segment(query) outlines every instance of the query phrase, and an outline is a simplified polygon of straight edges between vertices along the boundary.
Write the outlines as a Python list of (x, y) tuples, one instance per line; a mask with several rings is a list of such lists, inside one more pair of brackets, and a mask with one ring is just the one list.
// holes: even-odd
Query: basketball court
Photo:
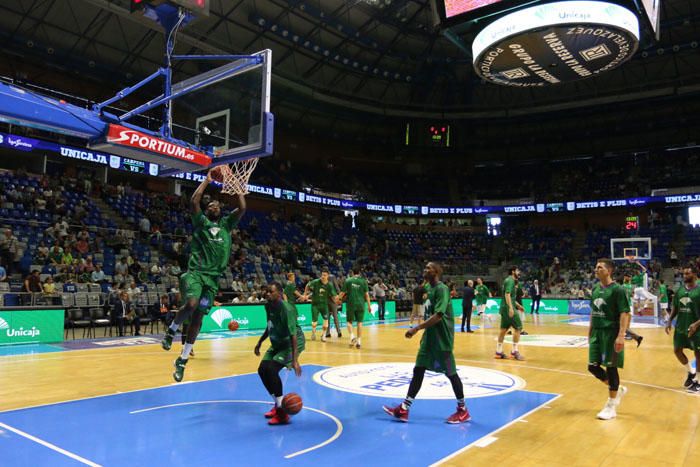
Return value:
[(311, 462), (332, 462), (337, 465), (388, 465), (442, 465), (492, 465), (495, 461), (528, 465), (693, 465), (700, 448), (696, 433), (700, 400), (682, 389), (683, 370), (676, 363), (663, 329), (637, 327), (646, 339), (638, 350), (629, 343), (621, 382), (629, 387), (614, 425), (595, 419), (605, 388), (587, 372), (586, 328), (572, 326), (564, 316), (543, 316), (536, 322), (527, 315), (525, 327), (531, 335), (522, 337), (523, 362), (493, 360), (496, 330), (488, 327), (471, 334), (455, 333), (455, 352), (473, 421), (454, 427), (443, 422), (455, 407), (448, 381), (442, 375), (428, 376), (406, 425), (390, 419), (381, 409), (382, 404), (399, 402), (405, 395), (418, 342), (403, 338), (406, 322), (368, 325), (362, 350), (348, 348), (348, 338), (309, 342), (301, 358), (304, 373), (298, 379), (290, 371), (282, 375), (286, 392), (299, 392), (305, 407), (288, 426), (269, 427), (262, 416), (271, 403), (256, 373), (258, 360), (251, 351), (257, 341), (256, 333), (214, 333), (199, 340), (184, 383), (174, 384), (171, 378), (173, 352), (163, 352), (158, 343), (159, 337), (96, 339), (109, 344), (101, 347), (86, 341), (71, 348), (26, 348), (37, 353), (0, 356), (0, 448), (8, 465), (153, 465), (164, 461), (171, 465), (230, 465), (235, 457), (235, 465), (307, 465)]

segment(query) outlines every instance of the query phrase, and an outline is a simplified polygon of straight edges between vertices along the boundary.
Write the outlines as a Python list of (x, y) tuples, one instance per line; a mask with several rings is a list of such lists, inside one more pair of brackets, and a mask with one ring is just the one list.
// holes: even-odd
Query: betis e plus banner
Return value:
[[(213, 307), (204, 318), (202, 326), (202, 332), (228, 330), (228, 323), (233, 320), (238, 322), (241, 330), (263, 330), (267, 324), (265, 308), (263, 304), (252, 304), (250, 305), (242, 305)], [(311, 305), (307, 303), (296, 304), (298, 315), (298, 324), (302, 326), (310, 325), (312, 320)], [(377, 303), (372, 301), (372, 308), (369, 312), (365, 311), (364, 323), (377, 321), (379, 316)], [(394, 301), (386, 301), (385, 306), (385, 320), (396, 320), (396, 307)], [(345, 305), (344, 303), (342, 309), (338, 311), (339, 322), (344, 325), (346, 320)]]
[(44, 343), (59, 342), (63, 341), (64, 321), (64, 309), (57, 309), (55, 310), (28, 310), (0, 311), (0, 345), (28, 343)]
[[(561, 299), (542, 299), (540, 302), (539, 313), (544, 314), (569, 314), (569, 300)], [(489, 298), (486, 305), (486, 313), (499, 313), (502, 298), (496, 297), (498, 298)], [(461, 314), (462, 306), (462, 299), (452, 299), (454, 313), (457, 315)], [(531, 299), (525, 298), (523, 301), (523, 305), (525, 312), (530, 313)], [(476, 309), (474, 309), (474, 313), (476, 313)]]

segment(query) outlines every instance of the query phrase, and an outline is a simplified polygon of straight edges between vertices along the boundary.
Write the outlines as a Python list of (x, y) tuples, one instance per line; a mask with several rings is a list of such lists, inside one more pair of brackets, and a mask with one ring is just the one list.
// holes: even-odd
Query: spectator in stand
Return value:
[(137, 287), (136, 283), (135, 282), (131, 282), (129, 286), (125, 291), (128, 295), (129, 299), (129, 301), (134, 302), (136, 301), (141, 293), (141, 289)]
[(83, 256), (89, 252), (89, 244), (87, 240), (83, 238), (79, 238), (76, 242), (74, 246), (74, 249)]
[(424, 317), (424, 304), (427, 294), (424, 285), (420, 283), (416, 283), (415, 287), (412, 289), (412, 293), (413, 303), (411, 315), (409, 321), (409, 325), (412, 326), (415, 318), (420, 326), (422, 322)]
[(140, 283), (144, 281), (143, 273), (144, 273), (143, 269), (139, 261), (134, 261), (129, 267), (128, 269), (129, 273), (134, 279)]
[(60, 267), (61, 265), (61, 270), (65, 271), (69, 271), (72, 265), (73, 265), (74, 259), (69, 249), (67, 247), (63, 252), (61, 258)]
[(123, 256), (120, 260), (120, 262), (115, 265), (115, 274), (120, 274), (121, 276), (125, 276), (129, 274), (129, 266), (127, 263), (127, 258)]
[(36, 254), (35, 258), (34, 258), (37, 264), (47, 264), (50, 250), (49, 249), (44, 242), (45, 241), (40, 241), (39, 245), (36, 250)]
[(104, 272), (102, 269), (100, 264), (99, 263), (95, 265), (95, 269), (91, 274), (91, 282), (94, 283), (101, 283), (99, 284), (106, 282), (106, 280)]
[(60, 269), (61, 262), (63, 254), (63, 250), (56, 242), (53, 247), (52, 247), (48, 256), (49, 264), (50, 264), (58, 269)]
[(43, 292), (42, 284), (41, 283), (39, 270), (34, 269), (25, 279), (23, 285), (23, 304), (26, 306), (32, 304), (32, 300), (33, 294)]
[(2, 238), (0, 238), (0, 255), (9, 274), (10, 273), (15, 270), (15, 265), (19, 248), (18, 239), (13, 234), (12, 229), (6, 229)]

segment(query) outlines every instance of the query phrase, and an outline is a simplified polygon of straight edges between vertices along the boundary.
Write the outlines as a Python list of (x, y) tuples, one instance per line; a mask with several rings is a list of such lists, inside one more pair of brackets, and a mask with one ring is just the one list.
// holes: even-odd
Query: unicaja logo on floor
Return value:
[[(389, 398), (404, 398), (412, 377), (414, 363), (374, 363), (338, 366), (322, 370), (314, 374), (313, 378), (316, 383), (337, 390), (370, 396)], [(495, 370), (466, 366), (458, 366), (457, 371), (464, 386), (465, 397), (474, 398), (498, 395), (514, 391), (525, 386), (525, 382), (517, 376)], [(418, 399), (454, 399), (454, 394), (451, 386), (442, 374), (427, 371)]]

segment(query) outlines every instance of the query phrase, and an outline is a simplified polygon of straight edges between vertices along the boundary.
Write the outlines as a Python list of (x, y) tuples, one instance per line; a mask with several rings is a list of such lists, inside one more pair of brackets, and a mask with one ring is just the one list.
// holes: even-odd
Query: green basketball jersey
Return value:
[(223, 217), (217, 222), (213, 222), (206, 217), (202, 211), (192, 216), (193, 228), (191, 247), (191, 252), (188, 264), (188, 270), (218, 277), (222, 274), (228, 265), (231, 249), (231, 232), (236, 226), (238, 222), (234, 214)]
[(632, 276), (631, 280), (632, 284), (636, 287), (643, 287), (645, 282), (644, 280), (646, 275), (644, 272), (640, 272), (640, 273), (633, 276)]
[(668, 303), (669, 298), (668, 297), (668, 290), (666, 285), (662, 283), (659, 287), (659, 301), (662, 303)]
[(292, 304), (296, 303), (296, 296), (295, 292), (297, 292), (296, 284), (291, 282), (287, 282), (284, 286), (283, 288), (283, 292), (287, 298), (287, 302), (292, 303)]
[(475, 289), (475, 300), (477, 305), (483, 305), (487, 303), (489, 296), (490, 291), (486, 285), (482, 284), (483, 285), (477, 285)]
[(509, 276), (504, 280), (503, 287), (503, 298), (500, 307), (500, 312), (509, 312), (509, 308), (506, 301), (506, 297), (508, 294), (511, 298), (511, 303), (515, 311), (516, 295), (516, 284), (515, 280), (513, 276)]
[(597, 329), (606, 328), (619, 328), (621, 313), (629, 313), (630, 309), (630, 304), (629, 299), (623, 288), (618, 284), (613, 282), (609, 286), (604, 287), (599, 283), (594, 286), (591, 298), (591, 310), (592, 327)]
[(291, 336), (297, 333), (297, 312), (295, 307), (288, 303), (282, 301), (277, 303), (266, 303), (265, 308), (267, 316), (267, 328), (272, 347), (277, 350), (291, 348)]
[(687, 334), (688, 327), (694, 322), (700, 319), (700, 286), (697, 285), (691, 289), (687, 289), (684, 284), (677, 290), (673, 300), (673, 307), (678, 310), (677, 316), (676, 329), (685, 334)]
[(368, 286), (367, 281), (363, 278), (358, 276), (354, 276), (347, 279), (343, 285), (343, 291), (347, 297), (347, 302), (348, 306), (358, 307), (362, 307), (365, 302), (365, 294), (368, 293)]
[(628, 299), (631, 299), (633, 294), (634, 286), (631, 282), (626, 282), (628, 283), (623, 283), (622, 286), (626, 294)]
[(440, 321), (435, 325), (426, 329), (423, 334), (420, 346), (422, 350), (429, 350), (452, 351), (454, 346), (454, 318), (450, 296), (449, 288), (442, 282), (438, 282), (435, 287), (426, 286), (427, 293), (428, 297), (425, 303), (425, 311), (426, 321), (433, 315), (438, 313), (442, 315)]
[(311, 281), (308, 285), (309, 289), (312, 293), (312, 305), (323, 306), (327, 303), (328, 297), (332, 297), (337, 294), (334, 286), (332, 282), (330, 281), (325, 284), (322, 283), (320, 278)]

